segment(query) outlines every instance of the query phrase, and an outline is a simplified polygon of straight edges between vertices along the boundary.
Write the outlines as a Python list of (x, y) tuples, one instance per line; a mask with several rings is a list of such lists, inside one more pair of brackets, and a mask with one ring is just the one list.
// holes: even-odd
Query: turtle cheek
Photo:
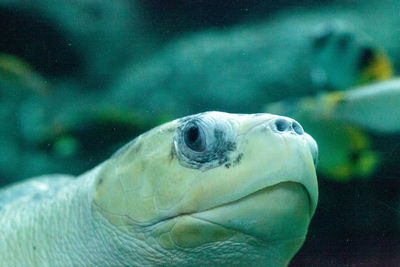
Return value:
[(163, 179), (153, 179), (156, 188), (155, 189), (154, 201), (155, 205), (160, 212), (161, 213), (167, 213), (166, 217), (167, 216), (174, 216), (173, 212), (174, 213), (180, 211), (174, 211), (174, 209), (182, 199), (191, 186), (195, 179), (193, 174), (193, 170), (187, 170), (178, 164), (174, 163), (167, 166), (163, 171)]

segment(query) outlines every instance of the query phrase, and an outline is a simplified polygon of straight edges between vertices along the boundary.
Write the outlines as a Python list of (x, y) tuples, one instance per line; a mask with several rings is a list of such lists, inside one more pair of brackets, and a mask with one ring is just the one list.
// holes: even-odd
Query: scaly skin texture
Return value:
[[(27, 195), (5, 206), (0, 212), (0, 263), (10, 266), (155, 266), (226, 265), (286, 266), (304, 241), (309, 223), (317, 202), (317, 188), (314, 165), (309, 141), (300, 130), (294, 131), (295, 123), (292, 119), (267, 114), (261, 115), (235, 115), (214, 112), (192, 116), (163, 125), (141, 136), (123, 148), (107, 161), (96, 168), (67, 183), (56, 193), (43, 192)], [(205, 123), (202, 130), (213, 129), (205, 136), (209, 145), (214, 137), (224, 150), (219, 149), (214, 161), (188, 165), (182, 160), (185, 143), (180, 143), (179, 133), (185, 132), (185, 125), (192, 121)], [(276, 130), (278, 120), (285, 121), (280, 130)]]
[[(46, 198), (38, 202), (32, 202), (32, 198), (27, 198), (9, 205), (1, 212), (0, 223), (1, 227), (0, 232), (0, 262), (10, 266), (104, 266), (127, 265), (137, 266), (157, 264), (158, 258), (162, 257), (162, 253), (149, 249), (148, 244), (134, 235), (126, 235), (122, 233), (91, 208), (91, 197), (93, 189), (93, 182), (100, 168), (96, 169), (83, 175), (79, 179), (71, 181), (69, 185), (64, 188), (53, 198)], [(145, 254), (151, 254), (153, 262), (146, 261)]]

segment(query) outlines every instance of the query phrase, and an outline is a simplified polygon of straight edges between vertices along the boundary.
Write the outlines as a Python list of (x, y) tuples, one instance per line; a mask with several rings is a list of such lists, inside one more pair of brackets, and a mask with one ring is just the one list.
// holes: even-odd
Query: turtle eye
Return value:
[(174, 153), (182, 166), (197, 169), (204, 170), (219, 166), (229, 160), (227, 154), (234, 150), (235, 146), (234, 142), (236, 137), (236, 132), (233, 123), (221, 116), (222, 118), (211, 112), (182, 118), (179, 122), (178, 130), (173, 139), (173, 145)]
[(192, 150), (197, 152), (201, 152), (205, 151), (206, 147), (206, 140), (204, 132), (198, 125), (194, 123), (191, 123), (185, 127), (184, 132), (184, 141), (187, 146), (188, 147)]

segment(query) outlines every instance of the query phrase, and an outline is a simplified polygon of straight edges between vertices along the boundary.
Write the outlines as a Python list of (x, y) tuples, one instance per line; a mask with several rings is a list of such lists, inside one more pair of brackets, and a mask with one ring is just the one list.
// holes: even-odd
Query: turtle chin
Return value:
[(218, 242), (228, 241), (236, 243), (247, 243), (251, 240), (259, 245), (267, 246), (273, 243), (283, 241), (289, 241), (295, 245), (286, 252), (294, 255), (301, 246), (305, 238), (312, 215), (309, 195), (304, 186), (299, 183), (293, 182), (283, 182), (260, 190), (235, 201), (200, 212), (177, 216), (163, 226), (164, 230), (160, 230), (165, 234), (160, 235), (158, 239), (162, 247), (167, 248), (179, 247), (186, 248), (195, 248), (206, 244)]

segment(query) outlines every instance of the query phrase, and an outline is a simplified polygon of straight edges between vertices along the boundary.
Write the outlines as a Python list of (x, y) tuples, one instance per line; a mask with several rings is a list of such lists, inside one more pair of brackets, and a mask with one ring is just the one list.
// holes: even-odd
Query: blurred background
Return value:
[(299, 0), (265, 0), (224, 1), (220, 0), (113, 0), (1, 0), (0, 5), (0, 172), (0, 186), (46, 173), (66, 173), (78, 175), (107, 159), (120, 146), (141, 133), (161, 123), (190, 114), (210, 110), (242, 113), (269, 112), (294, 117), (316, 139), (320, 148), (318, 175), (320, 190), (319, 206), (310, 227), (308, 238), (289, 266), (400, 266), (400, 79), (395, 78), (400, 69), (400, 0)]

